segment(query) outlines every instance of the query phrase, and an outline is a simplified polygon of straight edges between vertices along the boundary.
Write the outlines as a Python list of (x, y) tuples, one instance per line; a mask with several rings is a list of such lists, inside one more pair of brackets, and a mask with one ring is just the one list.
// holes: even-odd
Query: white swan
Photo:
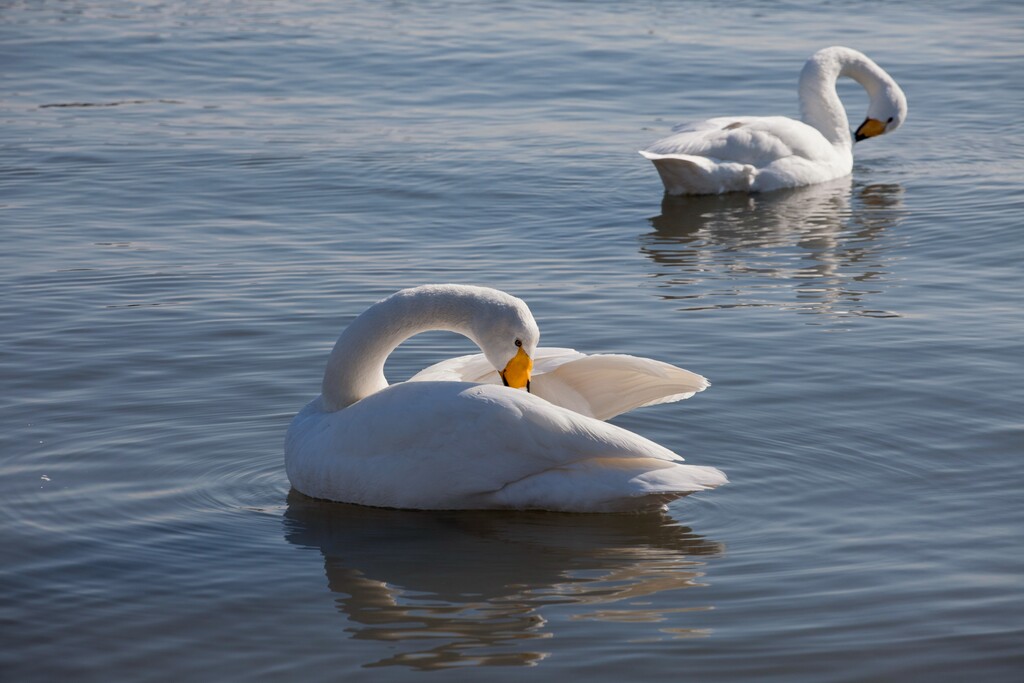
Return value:
[[(673, 135), (656, 142), (639, 153), (654, 163), (669, 194), (715, 194), (733, 191), (759, 192), (818, 183), (849, 175), (853, 167), (852, 146), (854, 142), (893, 131), (903, 123), (907, 114), (907, 99), (898, 84), (873, 61), (858, 51), (843, 47), (830, 47), (818, 51), (807, 61), (800, 75), (799, 88), (802, 122), (785, 117), (723, 117), (677, 126)], [(852, 78), (865, 87), (870, 99), (867, 117), (851, 138), (847, 116), (835, 88), (836, 79), (844, 76)]]
[[(459, 285), (429, 285), (400, 291), (370, 307), (342, 332), (329, 358), (320, 395), (301, 410), (289, 427), (285, 443), (285, 467), (293, 488), (311, 497), (375, 506), (422, 509), (538, 509), (589, 512), (632, 510), (659, 507), (672, 499), (727, 483), (725, 475), (715, 468), (681, 464), (682, 458), (656, 443), (600, 420), (639, 406), (682, 399), (709, 386), (703, 377), (661, 362), (627, 356), (586, 356), (567, 349), (538, 349), (539, 330), (525, 302), (497, 290)], [(483, 355), (461, 357), (432, 366), (409, 381), (389, 386), (382, 372), (386, 358), (404, 339), (426, 330), (449, 330), (465, 335), (481, 348)]]

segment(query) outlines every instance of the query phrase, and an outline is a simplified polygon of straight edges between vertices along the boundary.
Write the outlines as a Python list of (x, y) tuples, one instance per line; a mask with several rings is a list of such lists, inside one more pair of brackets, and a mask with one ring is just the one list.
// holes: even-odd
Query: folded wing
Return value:
[[(596, 419), (605, 420), (640, 407), (683, 400), (707, 388), (710, 384), (704, 377), (661, 361), (618, 354), (585, 355), (571, 349), (557, 348), (539, 348), (536, 353), (530, 392), (553, 404)], [(455, 381), (494, 384), (501, 383), (498, 374), (481, 353), (450, 359), (429, 367), (412, 377), (410, 381)]]

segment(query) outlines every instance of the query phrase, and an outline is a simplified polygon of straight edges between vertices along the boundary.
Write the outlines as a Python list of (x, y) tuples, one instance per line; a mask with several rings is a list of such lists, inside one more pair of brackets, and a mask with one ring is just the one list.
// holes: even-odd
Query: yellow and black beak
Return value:
[(529, 355), (520, 347), (514, 357), (509, 361), (504, 369), (499, 373), (505, 386), (518, 389), (525, 388), (529, 393), (530, 387), (530, 378), (533, 366), (533, 362)]
[(854, 138), (856, 142), (879, 135), (885, 132), (887, 124), (879, 120), (868, 117), (864, 121), (855, 132)]

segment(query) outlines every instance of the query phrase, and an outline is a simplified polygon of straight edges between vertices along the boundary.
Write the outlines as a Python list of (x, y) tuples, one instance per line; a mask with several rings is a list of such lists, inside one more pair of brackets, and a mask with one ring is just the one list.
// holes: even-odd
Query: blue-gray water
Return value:
[[(1021, 273), (1024, 260), (1024, 12), (1017, 3), (722, 3), (207, 2), (4, 2), (0, 9), (0, 664), (4, 680), (424, 680), (522, 680), (524, 665), (543, 680), (766, 681), (1020, 681), (1024, 667), (1024, 491)], [(730, 475), (728, 487), (675, 502), (663, 516), (413, 513), (320, 504), (290, 493), (282, 462), (282, 437), (292, 415), (317, 392), (326, 354), (343, 326), (373, 301), (405, 285), (449, 281), (494, 285), (530, 303), (547, 345), (655, 357), (707, 375), (714, 386), (687, 402), (643, 409), (614, 421)], [(907, 91), (911, 116), (897, 133), (857, 145), (853, 179), (790, 193), (664, 201), (656, 170), (634, 152), (682, 121), (724, 114), (797, 114), (795, 80), (807, 55), (831, 43), (860, 48), (887, 69)], [(472, 347), (462, 338), (438, 333), (412, 339), (388, 361), (392, 380)], [(854, 84), (840, 90), (858, 121), (867, 101)]]

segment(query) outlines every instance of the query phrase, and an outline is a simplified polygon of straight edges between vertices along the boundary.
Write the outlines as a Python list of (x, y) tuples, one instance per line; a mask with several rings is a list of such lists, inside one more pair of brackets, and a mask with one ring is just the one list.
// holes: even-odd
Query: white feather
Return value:
[[(606, 420), (636, 408), (686, 399), (707, 388), (710, 384), (704, 377), (661, 361), (620, 354), (586, 355), (571, 349), (541, 347), (537, 351), (530, 392), (554, 404), (600, 420)], [(481, 353), (447, 360), (429, 367), (413, 376), (409, 381), (425, 381), (438, 380), (501, 384), (501, 378)]]
[[(494, 290), (450, 286), (408, 289), (372, 307), (349, 326), (333, 349), (324, 383), (325, 393), (312, 401), (292, 420), (285, 442), (285, 465), (294, 489), (317, 498), (375, 506), (426, 509), (540, 509), (588, 512), (644, 509), (727, 482), (716, 468), (685, 465), (677, 454), (641, 436), (597, 419), (639, 406), (684, 398), (708, 386), (704, 378), (662, 362), (627, 356), (605, 355), (589, 356), (567, 349), (536, 349), (536, 326), (524, 303)], [(400, 340), (426, 329), (450, 329), (482, 340), (483, 354), (452, 359), (426, 369), (408, 382), (371, 389), (367, 378), (376, 378), (388, 353)], [(512, 357), (515, 338), (534, 359), (537, 395), (495, 384), (499, 379), (490, 358)], [(477, 327), (482, 319), (490, 331)]]
[(807, 62), (801, 74), (799, 89), (803, 121), (778, 116), (764, 117), (722, 117), (676, 126), (673, 134), (654, 143), (639, 153), (654, 163), (669, 194), (714, 194), (735, 191), (759, 192), (819, 183), (848, 175), (852, 169), (852, 139), (846, 114), (835, 90), (835, 81), (842, 76), (852, 77), (865, 87), (871, 100), (868, 115), (885, 123), (884, 133), (897, 129), (906, 117), (907, 108), (904, 93), (891, 77), (866, 56), (850, 48), (832, 47), (818, 51)]

